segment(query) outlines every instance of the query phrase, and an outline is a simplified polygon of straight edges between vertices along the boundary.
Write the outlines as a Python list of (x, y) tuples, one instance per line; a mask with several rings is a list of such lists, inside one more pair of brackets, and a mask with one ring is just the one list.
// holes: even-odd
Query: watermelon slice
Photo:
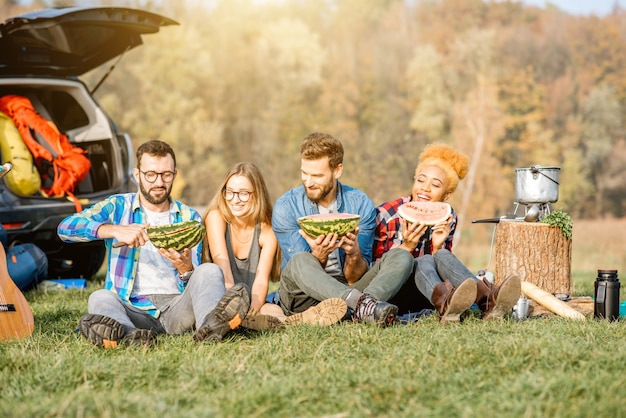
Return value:
[(319, 214), (311, 215), (299, 218), (297, 221), (301, 229), (308, 235), (315, 238), (321, 235), (325, 235), (335, 233), (339, 236), (342, 236), (350, 232), (354, 231), (359, 224), (360, 219), (359, 215), (343, 213), (331, 213), (329, 214)]
[(432, 202), (427, 201), (423, 202), (408, 202), (400, 206), (398, 210), (399, 215), (410, 223), (420, 223), (424, 225), (433, 225), (445, 221), (451, 213), (451, 206), (445, 202)]

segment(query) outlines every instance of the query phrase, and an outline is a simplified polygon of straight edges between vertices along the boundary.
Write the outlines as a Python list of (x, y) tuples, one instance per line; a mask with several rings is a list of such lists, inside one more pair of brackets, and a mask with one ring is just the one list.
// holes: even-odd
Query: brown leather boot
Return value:
[(477, 288), (476, 287), (476, 280), (472, 279), (467, 279), (456, 288), (452, 284), (448, 279), (443, 282), (436, 285), (433, 292), (432, 301), (440, 316), (440, 322), (444, 324), (451, 323), (456, 323), (460, 322), (460, 315), (472, 305), (476, 299)]
[(505, 314), (510, 313), (513, 307), (521, 296), (521, 281), (519, 277), (513, 274), (508, 276), (498, 287), (484, 279), (477, 281), (477, 292), (476, 303), (482, 312), (482, 316), (483, 320), (498, 320), (503, 318)]

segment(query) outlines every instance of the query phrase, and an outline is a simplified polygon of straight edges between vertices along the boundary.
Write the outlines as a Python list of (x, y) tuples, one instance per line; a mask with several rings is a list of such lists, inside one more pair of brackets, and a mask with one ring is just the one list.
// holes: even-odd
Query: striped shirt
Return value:
[[(68, 216), (58, 225), (57, 232), (61, 240), (65, 242), (86, 242), (100, 239), (97, 232), (102, 224), (126, 225), (137, 223), (141, 224), (146, 223), (146, 212), (141, 208), (138, 193), (114, 194), (106, 199), (81, 212)], [(140, 248), (131, 248), (127, 246), (113, 247), (118, 241), (113, 238), (104, 239), (108, 255), (108, 267), (105, 279), (104, 288), (117, 294), (123, 301), (147, 312), (154, 317), (159, 317), (160, 313), (150, 300), (143, 295), (131, 296), (139, 260)], [(170, 216), (174, 224), (190, 220), (201, 221), (201, 216), (196, 210), (178, 201), (172, 199), (170, 205)], [(192, 248), (192, 261), (194, 266), (200, 265), (201, 259), (201, 243)], [(177, 281), (178, 290), (182, 293), (187, 283), (178, 279), (177, 270), (172, 264), (171, 269), (171, 279)]]
[[(401, 219), (397, 212), (399, 207), (403, 204), (411, 201), (411, 195), (381, 204), (376, 209), (376, 227), (374, 237), (373, 253), (374, 261), (378, 260), (389, 250), (402, 244), (403, 240), (401, 226)], [(432, 253), (432, 244), (425, 233), (420, 240), (412, 255), (416, 258), (427, 253)], [(457, 223), (457, 217), (456, 212), (452, 208), (452, 219), (450, 232), (444, 243), (444, 248), (451, 251), (453, 243), (453, 236), (455, 232)]]

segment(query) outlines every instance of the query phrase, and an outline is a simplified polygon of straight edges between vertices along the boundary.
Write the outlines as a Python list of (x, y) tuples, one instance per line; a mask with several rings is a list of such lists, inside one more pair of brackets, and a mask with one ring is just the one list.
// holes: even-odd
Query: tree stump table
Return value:
[(572, 294), (571, 267), (571, 241), (563, 235), (560, 228), (539, 222), (528, 222), (502, 219), (499, 223), (496, 230), (495, 251), (495, 283), (499, 284), (510, 274), (516, 274), (523, 280), (527, 281), (552, 294)]

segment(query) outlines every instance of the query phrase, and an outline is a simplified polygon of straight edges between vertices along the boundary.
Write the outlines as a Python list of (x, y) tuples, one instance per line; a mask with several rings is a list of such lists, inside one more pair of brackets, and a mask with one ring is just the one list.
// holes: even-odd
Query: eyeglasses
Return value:
[(242, 191), (236, 192), (232, 190), (228, 189), (222, 189), (222, 194), (225, 200), (230, 201), (234, 199), (235, 195), (237, 196), (240, 201), (245, 203), (245, 202), (249, 201), (250, 197), (254, 193), (250, 191)]
[(174, 171), (157, 172), (153, 171), (149, 171), (145, 172), (140, 170), (140, 173), (144, 175), (145, 180), (150, 183), (154, 183), (157, 179), (160, 175), (162, 180), (165, 183), (171, 183), (175, 176), (176, 172)]

